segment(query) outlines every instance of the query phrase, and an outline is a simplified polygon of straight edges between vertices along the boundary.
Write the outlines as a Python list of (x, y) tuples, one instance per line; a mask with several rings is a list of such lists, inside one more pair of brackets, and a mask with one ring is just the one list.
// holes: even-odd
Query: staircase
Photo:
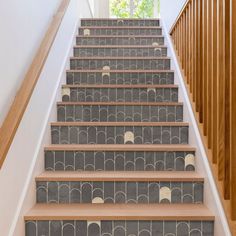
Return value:
[(167, 50), (159, 20), (103, 19), (83, 19), (81, 25), (74, 49), (74, 56), (70, 60), (70, 69), (67, 73), (67, 84), (62, 86), (62, 101), (57, 104), (58, 121), (51, 124), (51, 135), (52, 145), (45, 147), (45, 172), (36, 178), (36, 204), (25, 216), (26, 236), (171, 236), (214, 236), (214, 216), (204, 204), (204, 178), (195, 171), (195, 148), (188, 145), (189, 124), (183, 121), (183, 104), (178, 101), (178, 87), (174, 83), (174, 72), (170, 70), (171, 59), (167, 57)]

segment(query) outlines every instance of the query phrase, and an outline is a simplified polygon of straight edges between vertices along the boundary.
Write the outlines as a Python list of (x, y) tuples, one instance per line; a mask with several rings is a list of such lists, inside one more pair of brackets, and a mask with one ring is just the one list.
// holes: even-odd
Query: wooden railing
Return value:
[(26, 108), (30, 100), (32, 94), (40, 75), (46, 60), (59, 28), (62, 20), (69, 4), (70, 0), (62, 0), (62, 1), (48, 29), (38, 50), (29, 69), (28, 70), (19, 90), (18, 91), (5, 119), (0, 129), (0, 167), (1, 167), (7, 155), (7, 154), (22, 118)]
[(186, 84), (199, 125), (208, 155), (209, 159), (212, 164), (212, 168), (224, 201), (225, 208), (229, 216), (229, 219), (236, 220), (236, 0), (188, 0), (183, 8), (171, 30), (170, 33), (179, 61)]

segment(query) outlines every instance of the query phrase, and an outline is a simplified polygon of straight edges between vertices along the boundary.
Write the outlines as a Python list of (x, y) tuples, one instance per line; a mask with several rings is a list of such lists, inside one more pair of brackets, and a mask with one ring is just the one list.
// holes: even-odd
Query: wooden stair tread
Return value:
[(139, 18), (82, 18), (81, 21), (100, 21), (104, 20), (111, 21), (122, 21), (120, 20), (125, 21), (158, 21), (161, 19), (159, 18), (149, 18), (145, 19)]
[(93, 88), (97, 89), (102, 88), (127, 88), (131, 89), (136, 88), (177, 88), (180, 86), (173, 84), (166, 84), (160, 85), (156, 84), (154, 85), (148, 84), (150, 85), (142, 84), (95, 84), (84, 84), (78, 85), (80, 84), (75, 84), (69, 85), (71, 84), (69, 84), (62, 85), (62, 88)]
[(102, 106), (107, 105), (114, 106), (118, 105), (129, 106), (182, 106), (183, 104), (184, 103), (176, 102), (57, 102), (58, 105), (100, 105)]
[(152, 45), (77, 45), (73, 47), (76, 48), (155, 48), (153, 49), (158, 48), (167, 48), (167, 46), (163, 45), (156, 45), (158, 46)]
[(174, 71), (172, 70), (152, 70), (154, 69), (146, 70), (126, 70), (122, 69), (120, 70), (116, 70), (110, 69), (112, 70), (93, 69), (94, 70), (90, 69), (69, 69), (71, 70), (67, 70), (67, 72), (88, 72), (97, 73), (95, 72), (102, 73), (109, 73), (107, 72), (112, 73), (174, 73)]
[(140, 181), (144, 182), (151, 181), (158, 181), (167, 182), (171, 181), (176, 182), (204, 182), (204, 178), (200, 176), (200, 175), (193, 171), (147, 171), (90, 171), (81, 171), (83, 172), (75, 171), (46, 171), (36, 177), (36, 181), (125, 181), (123, 182)]
[(75, 37), (80, 38), (100, 38), (98, 37), (103, 38), (164, 38), (164, 36), (162, 35), (78, 35)]
[(51, 125), (54, 126), (189, 126), (189, 123), (185, 122), (52, 122)]
[(206, 206), (202, 204), (134, 204), (36, 204), (24, 217), (25, 220), (185, 220), (189, 221), (190, 220), (194, 221), (205, 220), (214, 221), (214, 216), (210, 210)]
[(80, 26), (79, 29), (162, 29), (162, 27), (160, 26)]
[(110, 145), (104, 144), (77, 144), (79, 145), (71, 144), (53, 144), (46, 147), (45, 146), (45, 151), (55, 150), (56, 151), (66, 150), (73, 151), (103, 151), (196, 151), (196, 148), (189, 145), (177, 144), (130, 144), (108, 144)]
[[(136, 56), (138, 57), (131, 56), (133, 57), (129, 56), (126, 57), (122, 56), (118, 56), (120, 57), (114, 56), (95, 56), (97, 57), (91, 56), (81, 56), (79, 57), (70, 57), (70, 59), (83, 60), (87, 60), (91, 59), (98, 60), (113, 60), (111, 59), (118, 60), (156, 60), (160, 59), (165, 60), (170, 60), (170, 57), (159, 57), (151, 56), (144, 57)], [(103, 72), (104, 72), (108, 70), (103, 70)]]

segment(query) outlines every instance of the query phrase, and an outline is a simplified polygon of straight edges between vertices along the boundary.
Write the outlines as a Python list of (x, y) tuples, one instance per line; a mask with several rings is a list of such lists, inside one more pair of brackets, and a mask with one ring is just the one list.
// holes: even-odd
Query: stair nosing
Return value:
[(104, 70), (100, 69), (98, 70), (94, 69), (96, 70), (88, 69), (70, 69), (65, 71), (68, 73), (69, 72), (85, 72), (98, 73), (102, 72), (100, 73), (109, 73), (107, 72), (112, 73), (173, 73), (176, 71), (172, 70), (152, 70), (154, 69), (148, 70), (123, 70), (125, 69), (117, 70), (112, 70), (114, 69), (108, 70)]
[(130, 35), (132, 34), (128, 35), (128, 34), (126, 35), (78, 35), (75, 37), (80, 38), (100, 38), (98, 37), (103, 38), (103, 37), (106, 38), (116, 38), (114, 37), (119, 38), (164, 38), (164, 35)]
[(92, 105), (103, 106), (183, 106), (183, 103), (181, 102), (79, 102), (81, 101), (75, 102), (70, 102), (72, 101), (65, 102), (61, 101), (63, 102), (57, 102), (58, 107), (60, 105), (89, 105), (94, 106)]
[(119, 20), (127, 21), (131, 20), (138, 21), (158, 21), (161, 19), (159, 18), (150, 18), (146, 19), (138, 18), (81, 18), (81, 21), (100, 21), (104, 20), (111, 21), (121, 21)]
[(130, 57), (130, 56), (128, 57), (124, 56), (122, 57), (118, 56), (120, 57), (112, 56), (96, 56), (98, 57), (90, 56), (84, 56), (82, 57), (70, 57), (70, 60), (92, 60), (90, 59), (95, 60), (171, 60), (171, 58), (167, 56), (168, 57), (154, 57), (156, 56), (148, 57), (140, 57), (142, 56), (134, 57)]
[(131, 144), (133, 145), (125, 144), (112, 144), (108, 145), (104, 144), (52, 144), (43, 148), (46, 151), (65, 151), (69, 150), (70, 151), (128, 151), (126, 152), (131, 151), (131, 152), (136, 151), (155, 151), (153, 152), (160, 151), (191, 151), (195, 152), (196, 148), (191, 146), (187, 144), (186, 145), (180, 144)]
[(79, 29), (162, 29), (162, 27), (160, 26), (80, 26)]
[(82, 49), (87, 48), (155, 48), (153, 49), (158, 48), (165, 48), (167, 49), (168, 47), (164, 45), (152, 46), (154, 45), (75, 45), (74, 48), (84, 48)]
[(38, 182), (52, 181), (55, 182), (80, 182), (84, 181), (101, 182), (133, 182), (133, 181), (138, 182), (150, 182), (154, 181), (159, 182), (204, 182), (204, 177), (193, 171), (151, 171), (92, 171), (81, 171), (83, 172), (75, 171), (46, 171), (35, 177), (37, 178), (34, 179)]
[(139, 204), (139, 207), (135, 204), (84, 204), (41, 204), (37, 203), (29, 212), (25, 214), (24, 219), (25, 221), (36, 220), (162, 220), (160, 221), (167, 220), (166, 221), (170, 220), (201, 221), (214, 221), (215, 217), (213, 213), (203, 204)]
[(130, 89), (141, 88), (174, 88), (178, 89), (179, 87), (178, 85), (174, 84), (157, 84), (153, 85), (149, 84), (148, 85), (142, 84), (80, 84), (66, 84), (62, 85), (62, 88), (114, 88), (114, 89), (118, 88), (122, 88), (126, 89), (126, 88)]
[(181, 126), (186, 127), (184, 126), (189, 126), (189, 123), (187, 122), (51, 122), (51, 126)]

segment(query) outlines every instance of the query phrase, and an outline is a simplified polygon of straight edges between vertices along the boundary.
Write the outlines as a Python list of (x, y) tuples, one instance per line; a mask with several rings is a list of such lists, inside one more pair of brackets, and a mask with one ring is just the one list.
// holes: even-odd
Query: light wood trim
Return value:
[(51, 125), (54, 126), (170, 126), (177, 127), (179, 126), (184, 127), (188, 127), (189, 125), (189, 123), (183, 122), (52, 122)]
[(217, 117), (216, 115), (217, 121), (217, 128), (218, 132), (217, 141), (217, 147), (218, 167), (219, 165), (218, 172), (218, 178), (223, 181), (224, 176), (224, 172), (225, 164), (224, 160), (225, 150), (225, 142), (224, 144), (225, 134), (224, 130), (225, 126), (225, 114), (224, 116), (225, 108), (225, 76), (224, 69), (225, 71), (224, 48), (225, 48), (224, 41), (224, 28), (223, 7), (224, 1), (220, 0), (218, 0), (217, 3), (217, 26), (218, 24), (217, 31), (217, 65), (218, 63), (217, 70)]
[(80, 38), (164, 38), (164, 36), (162, 35), (78, 35), (75, 37)]
[[(210, 164), (211, 170), (213, 174), (221, 200), (230, 228), (232, 235), (236, 235), (236, 218), (233, 218), (233, 214), (236, 214), (235, 210), (234, 210), (236, 206), (236, 200), (233, 204), (233, 201), (231, 200), (224, 199), (223, 188), (223, 183), (218, 178), (218, 164), (213, 162), (213, 157), (214, 159), (213, 153), (211, 149), (208, 149), (206, 136), (203, 135), (203, 127), (201, 123), (200, 125), (199, 119), (199, 115), (195, 108), (196, 108), (196, 104), (193, 102), (192, 95), (189, 90), (189, 88), (186, 82), (185, 81), (185, 85), (187, 89), (188, 95), (190, 98), (191, 105), (194, 112), (195, 119), (197, 120), (198, 128), (200, 132), (201, 137), (203, 141), (204, 147)], [(236, 117), (236, 92), (231, 94), (231, 102), (233, 98), (235, 102), (234, 120), (233, 119), (233, 111), (231, 114), (231, 124), (233, 124), (233, 122), (235, 127), (234, 131), (236, 132), (236, 125), (235, 121)], [(231, 159), (231, 178), (236, 180), (236, 159)], [(230, 185), (231, 191), (231, 198), (236, 196), (236, 184), (232, 185), (232, 181)], [(231, 147), (231, 156), (234, 154), (235, 157), (236, 155), (236, 137), (232, 137), (231, 140), (231, 145), (232, 145), (234, 141), (234, 147), (235, 149), (233, 154), (233, 151)], [(180, 65), (180, 61), (178, 56), (177, 58), (179, 66)], [(236, 40), (236, 29), (235, 31), (234, 40)], [(236, 69), (236, 56), (234, 64), (234, 65)], [(181, 69), (181, 73), (184, 78), (184, 76), (183, 71)], [(234, 89), (236, 89), (236, 81), (234, 81), (235, 85)], [(236, 46), (234, 50), (234, 53), (236, 53)], [(235, 13), (236, 11), (236, 3), (235, 5)], [(231, 72), (232, 76), (233, 76), (233, 71)], [(234, 86), (231, 86), (231, 91), (233, 87)], [(233, 68), (233, 63), (231, 63), (231, 64)], [(235, 20), (236, 20), (236, 15), (235, 17), (234, 21)], [(236, 21), (235, 22), (235, 28), (236, 26)], [(232, 53), (233, 49), (232, 51), (231, 49), (231, 55)], [(233, 40), (233, 37), (230, 39)], [(232, 95), (234, 94), (234, 98)], [(233, 166), (233, 162), (235, 163)], [(233, 177), (233, 173), (234, 173), (234, 177)], [(236, 77), (236, 72), (235, 75)], [(231, 105), (232, 107), (232, 102)], [(234, 189), (234, 194), (233, 192)]]
[[(110, 20), (118, 21), (122, 20), (123, 21), (141, 21), (145, 20), (150, 21), (158, 21), (161, 19), (159, 18), (150, 18), (146, 19), (134, 18), (110, 18)], [(82, 18), (81, 21), (87, 21), (87, 20), (91, 21), (95, 21), (108, 20), (107, 18)]]
[(182, 8), (175, 21), (172, 27), (171, 28), (169, 33), (172, 34), (172, 32), (176, 26), (176, 25), (179, 21), (179, 20), (182, 16), (182, 15), (190, 1), (191, 0), (186, 0), (186, 1)]
[(127, 151), (178, 151), (191, 151), (195, 152), (196, 148), (189, 145), (178, 144), (172, 145), (174, 144), (168, 145), (170, 144), (137, 144), (139, 145), (133, 144), (132, 145), (126, 144), (108, 144), (110, 145), (102, 144), (81, 144), (77, 145), (71, 144), (56, 144), (45, 147), (45, 151), (97, 151), (122, 151), (120, 150)]
[(230, 98), (231, 90), (230, 92), (231, 82), (231, 60), (230, 55), (232, 48), (231, 50), (230, 43), (230, 0), (225, 0), (224, 5), (225, 3), (225, 11), (224, 15), (225, 25), (225, 40), (224, 44), (225, 50), (225, 128), (225, 155), (224, 176), (224, 195), (225, 199), (230, 199), (230, 175), (231, 171), (228, 171), (230, 165), (231, 153), (230, 137), (231, 135), (231, 126), (229, 117), (231, 116), (230, 102)]
[(160, 26), (81, 26), (80, 29), (162, 29), (162, 27)]
[(193, 220), (196, 221), (206, 220), (213, 221), (215, 218), (213, 214), (205, 205), (201, 204), (138, 204), (138, 208), (136, 204), (110, 204), (105, 204), (37, 204), (25, 215), (24, 220), (91, 220), (158, 220), (185, 220), (189, 221)]
[(3, 123), (0, 130), (0, 167), (2, 166), (15, 135), (24, 113), (29, 102), (34, 89), (39, 78), (41, 72), (46, 60), (59, 28), (65, 13), (68, 7), (70, 0), (62, 0), (62, 1), (55, 15), (52, 20), (41, 44), (25, 77), (18, 92), (17, 93), (15, 98)]
[(153, 56), (143, 57), (124, 57), (118, 56), (120, 57), (110, 56), (99, 56), (93, 57), (95, 56), (91, 56), (89, 57), (72, 57), (69, 59), (74, 60), (160, 60), (158, 59), (165, 60), (170, 60), (171, 58), (167, 56), (168, 57), (157, 57)]
[[(211, 167), (230, 227), (232, 234), (236, 236), (236, 137), (236, 84), (235, 80), (236, 76), (236, 4), (234, 0), (189, 0), (189, 7), (193, 2), (193, 25), (192, 23), (194, 37), (193, 42), (194, 47), (189, 52), (187, 49), (187, 58), (193, 54), (194, 61), (193, 70), (193, 75), (185, 72), (189, 70), (189, 65), (184, 61), (186, 56), (186, 51), (183, 51), (184, 40), (188, 35), (188, 31), (183, 30), (183, 20), (184, 16), (189, 14), (188, 10), (187, 6), (173, 30), (173, 32), (180, 32), (177, 38), (171, 34), (172, 38), (178, 58), (178, 62), (181, 67), (181, 71), (191, 102), (205, 148)], [(193, 84), (191, 85), (191, 78), (194, 78)]]
[(170, 176), (169, 171), (147, 171), (149, 172), (143, 171), (79, 171), (81, 172), (75, 171), (46, 171), (36, 177), (36, 181), (74, 181), (72, 182), (79, 181), (121, 181), (125, 182), (138, 181), (146, 182), (151, 181), (174, 182), (204, 182), (204, 178), (195, 172), (185, 171), (172, 171)]
[[(236, 43), (235, 45), (236, 39), (236, 4), (235, 0), (231, 0), (231, 20), (230, 24), (231, 34), (231, 40), (230, 44), (231, 52), (230, 58), (231, 62), (230, 72), (231, 70), (230, 83), (231, 87), (230, 96), (231, 97), (230, 102), (230, 106), (231, 114), (230, 118), (231, 132), (230, 142), (231, 148), (231, 166), (230, 164), (231, 170), (230, 169), (231, 176), (231, 184), (230, 182), (231, 191), (230, 196), (231, 194), (231, 215), (233, 220), (236, 220), (236, 134), (236, 121), (235, 123), (236, 117), (236, 92), (235, 94), (236, 88)], [(236, 226), (235, 228), (235, 233), (236, 231)]]
[(102, 49), (107, 48), (116, 48), (114, 49), (123, 48), (121, 49), (126, 48), (133, 48), (137, 49), (148, 48), (162, 48), (167, 49), (167, 46), (163, 45), (154, 46), (152, 45), (77, 45), (73, 47), (77, 49), (82, 48), (84, 49), (97, 48), (95, 49), (100, 48)]
[[(174, 70), (109, 70), (109, 73), (174, 73)], [(94, 73), (96, 72), (101, 73), (105, 71), (101, 70), (87, 70), (89, 69), (85, 70), (84, 69), (82, 70), (75, 69), (73, 70), (67, 70), (67, 72), (89, 72)]]
[(84, 105), (89, 106), (98, 105), (105, 106), (120, 106), (118, 105), (125, 106), (183, 106), (183, 103), (181, 102), (57, 102), (57, 105), (79, 105), (77, 106)]
[(155, 88), (178, 88), (179, 86), (175, 84), (140, 84), (130, 84), (132, 85), (126, 84), (95, 84), (97, 85), (91, 84), (71, 84), (65, 84), (61, 86), (63, 87), (61, 88), (99, 88), (97, 89), (104, 88), (115, 88), (113, 89), (120, 88)]

